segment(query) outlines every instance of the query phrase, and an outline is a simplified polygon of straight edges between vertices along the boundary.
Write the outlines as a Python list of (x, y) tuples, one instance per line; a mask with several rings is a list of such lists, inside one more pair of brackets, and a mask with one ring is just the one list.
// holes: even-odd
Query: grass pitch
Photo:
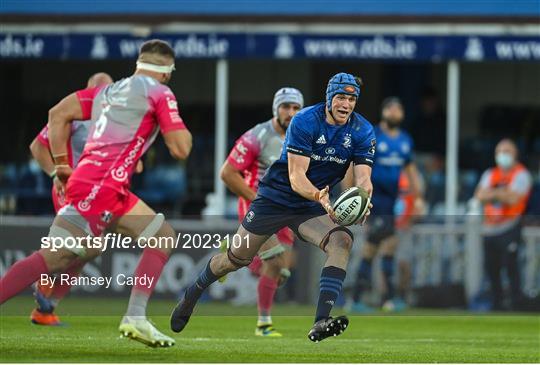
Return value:
[(127, 299), (102, 299), (68, 298), (61, 304), (58, 313), (68, 325), (63, 327), (44, 327), (32, 325), (28, 318), (34, 302), (27, 296), (21, 296), (3, 305), (0, 310), (0, 362), (153, 362), (374, 362), (540, 362), (540, 318), (536, 315), (471, 315), (465, 312), (415, 310), (396, 315), (351, 316), (351, 325), (343, 335), (316, 344), (309, 341), (306, 335), (312, 324), (313, 307), (282, 305), (274, 309), (274, 325), (284, 334), (284, 338), (258, 338), (253, 335), (256, 318), (256, 309), (252, 307), (235, 307), (219, 304), (202, 304), (184, 332), (173, 335), (168, 326), (168, 315), (174, 304), (170, 301), (151, 300), (149, 315), (159, 329), (177, 340), (173, 348), (154, 349), (118, 336), (117, 327), (127, 304)]

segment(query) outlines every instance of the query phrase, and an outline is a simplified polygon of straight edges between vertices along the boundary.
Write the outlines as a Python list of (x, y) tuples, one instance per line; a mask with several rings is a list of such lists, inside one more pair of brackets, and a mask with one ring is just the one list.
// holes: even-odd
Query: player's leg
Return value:
[(396, 235), (392, 235), (382, 240), (379, 251), (381, 255), (381, 267), (382, 275), (386, 289), (382, 299), (383, 304), (382, 309), (388, 311), (399, 311), (404, 309), (404, 305), (403, 301), (396, 298), (394, 281), (395, 263), (395, 255), (398, 246), (399, 240)]
[(72, 279), (79, 276), (83, 267), (88, 261), (77, 257), (64, 272), (61, 273), (64, 280), (52, 280), (52, 275), (48, 282), (39, 280), (33, 284), (34, 290), (33, 294), (36, 302), (36, 307), (31, 311), (30, 319), (32, 323), (40, 325), (54, 325), (52, 326), (63, 325), (59, 318), (54, 312), (60, 302), (67, 294), (71, 290)]
[(348, 319), (344, 316), (333, 318), (329, 314), (341, 292), (343, 283), (346, 276), (346, 270), (348, 263), (353, 241), (353, 235), (346, 227), (340, 226), (331, 221), (328, 215), (324, 215), (309, 219), (298, 226), (297, 231), (300, 238), (321, 248), (327, 255), (327, 259), (321, 272), (320, 283), (320, 289), (314, 325), (308, 334), (308, 338), (312, 341), (317, 342), (331, 336), (336, 336), (342, 333), (348, 327)]
[(87, 256), (94, 257), (99, 254), (99, 250), (94, 250), (75, 246), (78, 237), (86, 237), (87, 233), (78, 225), (67, 219), (68, 215), (60, 215), (55, 218), (48, 234), (49, 240), (54, 240), (58, 243), (62, 242), (69, 243), (70, 248), (43, 248), (24, 259), (17, 262), (10, 268), (0, 280), (0, 304), (3, 303), (40, 279), (42, 275), (65, 271), (78, 256)]
[(171, 329), (175, 332), (181, 332), (187, 324), (197, 302), (204, 290), (223, 275), (249, 265), (262, 246), (273, 234), (286, 225), (287, 217), (283, 213), (285, 209), (262, 197), (257, 197), (251, 204), (248, 212), (237, 231), (236, 236), (241, 242), (232, 241), (226, 253), (219, 253), (211, 258), (203, 271), (192, 285), (186, 291), (183, 297), (172, 312), (170, 321)]
[(261, 248), (257, 256), (249, 267), (254, 272), (260, 264), (260, 266), (257, 271), (259, 277), (257, 289), (257, 299), (258, 315), (257, 326), (255, 332), (256, 336), (273, 337), (281, 337), (282, 335), (273, 327), (273, 323), (271, 315), (271, 310), (277, 288), (283, 282), (290, 276), (290, 272), (285, 265), (285, 260), (284, 256), (288, 252), (278, 239), (276, 235), (272, 235)]
[(264, 235), (257, 235), (246, 230), (241, 224), (236, 234), (240, 242), (235, 240), (234, 244), (231, 242), (226, 253), (219, 253), (211, 258), (204, 269), (193, 284), (187, 288), (182, 299), (181, 299), (172, 312), (170, 320), (171, 329), (175, 332), (180, 332), (184, 329), (188, 322), (195, 306), (200, 297), (205, 290), (220, 277), (250, 264), (262, 245), (268, 240), (270, 234)]
[(146, 309), (150, 297), (173, 248), (175, 233), (171, 226), (165, 221), (162, 214), (157, 214), (141, 200), (131, 193), (130, 198), (131, 202), (125, 204), (131, 207), (124, 216), (120, 217), (113, 228), (116, 232), (131, 237), (142, 244), (151, 237), (155, 237), (158, 244), (155, 248), (144, 248), (134, 274), (134, 278), (146, 277), (150, 279), (151, 286), (143, 285), (139, 279), (132, 288), (127, 309), (118, 330), (126, 337), (131, 338), (152, 347), (166, 347), (174, 345), (174, 340), (158, 331), (146, 318)]
[(363, 243), (361, 250), (361, 259), (356, 278), (353, 290), (351, 310), (361, 313), (366, 313), (373, 312), (373, 308), (365, 304), (362, 300), (362, 295), (366, 289), (370, 288), (372, 284), (372, 264), (377, 252), (379, 242), (375, 242), (379, 240), (376, 236), (368, 236), (368, 240)]
[(400, 240), (396, 254), (397, 267), (398, 271), (398, 281), (396, 293), (397, 304), (400, 308), (397, 309), (407, 309), (407, 301), (411, 287), (411, 281), (412, 277), (411, 270), (411, 264), (413, 260), (413, 248), (410, 234), (402, 229), (398, 235)]
[[(77, 257), (63, 273), (62, 271), (62, 276), (66, 280), (49, 280), (53, 284), (47, 285), (41, 285), (41, 279), (34, 284), (34, 296), (36, 300), (37, 307), (32, 312), (30, 318), (32, 323), (42, 325), (61, 325), (59, 317), (53, 312), (59, 303), (67, 294), (71, 288), (72, 279), (78, 277), (82, 271), (83, 267), (91, 258), (84, 259)], [(56, 214), (67, 205), (66, 196), (57, 192), (55, 184), (52, 189), (52, 200)]]

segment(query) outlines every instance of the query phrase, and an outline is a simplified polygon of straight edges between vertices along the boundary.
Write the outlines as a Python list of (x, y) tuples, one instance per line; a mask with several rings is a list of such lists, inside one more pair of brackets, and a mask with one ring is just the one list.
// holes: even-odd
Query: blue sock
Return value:
[(360, 299), (363, 289), (371, 283), (372, 273), (372, 259), (362, 258), (359, 268), (353, 294), (353, 301), (357, 303)]
[(393, 281), (394, 267), (394, 256), (386, 255), (382, 257), (382, 271), (387, 287), (387, 292), (384, 299), (385, 301), (394, 298), (394, 285)]
[(210, 263), (211, 259), (210, 259), (204, 270), (201, 273), (194, 284), (189, 287), (186, 291), (185, 295), (188, 300), (193, 301), (197, 301), (200, 297), (204, 290), (219, 278), (211, 271), (210, 267)]
[(315, 322), (330, 316), (330, 312), (338, 297), (341, 291), (343, 282), (346, 275), (346, 271), (340, 268), (330, 266), (328, 267), (324, 267), (321, 274), (320, 283), (320, 291), (317, 308)]

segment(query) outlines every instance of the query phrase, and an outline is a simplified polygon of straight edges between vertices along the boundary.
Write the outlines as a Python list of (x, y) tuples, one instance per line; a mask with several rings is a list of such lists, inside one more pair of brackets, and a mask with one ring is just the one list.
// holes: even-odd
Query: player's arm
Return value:
[(226, 160), (223, 165), (220, 172), (220, 176), (223, 181), (228, 188), (232, 192), (236, 195), (250, 201), (254, 200), (256, 196), (256, 192), (249, 187), (246, 183), (240, 171), (227, 160)]
[(411, 191), (411, 194), (418, 198), (423, 196), (423, 192), (420, 174), (417, 167), (415, 163), (411, 162), (404, 167), (404, 172), (406, 173), (409, 183)]
[(353, 163), (354, 186), (360, 187), (367, 191), (371, 197), (373, 191), (373, 186), (371, 180), (372, 167), (374, 159), (375, 153), (376, 140), (373, 129), (370, 124), (366, 122), (366, 128), (360, 135), (356, 135), (354, 140)]
[(371, 177), (372, 167), (366, 164), (358, 164), (354, 166), (354, 186), (360, 187), (367, 191), (371, 197), (373, 191), (373, 186), (371, 181)]
[(289, 177), (292, 189), (294, 191), (306, 199), (314, 201), (318, 201), (319, 189), (316, 188), (307, 177), (306, 174), (309, 167), (310, 159), (309, 157), (295, 154), (288, 152), (288, 167)]
[(341, 188), (343, 191), (349, 188), (354, 186), (354, 171), (353, 164), (352, 162), (346, 172), (345, 176), (344, 177), (340, 184)]
[(191, 151), (192, 145), (192, 136), (190, 132), (186, 129), (180, 129), (167, 132), (162, 134), (166, 145), (172, 157), (178, 160), (185, 160), (189, 155)]
[(404, 167), (404, 171), (406, 174), (408, 179), (411, 192), (415, 197), (414, 204), (414, 215), (421, 215), (425, 214), (426, 208), (423, 191), (423, 186), (421, 176), (415, 163), (411, 162)]
[(241, 172), (250, 169), (257, 160), (260, 154), (261, 146), (250, 130), (243, 134), (235, 143), (220, 171), (220, 177), (231, 191), (238, 196), (250, 201), (254, 200), (256, 196), (256, 192), (248, 186), (243, 177)]
[(291, 122), (287, 133), (288, 139), (286, 147), (287, 152), (289, 180), (293, 191), (294, 191), (306, 199), (319, 202), (327, 212), (332, 219), (335, 220), (335, 215), (329, 197), (329, 188), (327, 185), (324, 189), (320, 190), (311, 183), (306, 174), (309, 167), (312, 145), (314, 138), (313, 130), (310, 128), (312, 121), (304, 119), (299, 119), (296, 115)]
[(309, 167), (310, 157), (288, 152), (288, 166), (289, 178), (292, 190), (308, 200), (319, 202), (328, 213), (333, 220), (335, 217), (329, 197), (329, 188), (327, 185), (324, 189), (320, 190), (312, 184), (310, 180), (307, 178), (306, 174)]
[(65, 182), (71, 173), (71, 169), (69, 165), (67, 146), (71, 131), (71, 124), (73, 120), (84, 120), (83, 112), (79, 98), (76, 93), (72, 93), (63, 99), (51, 109), (49, 111), (48, 132), (49, 144), (57, 175), (60, 180)]
[(35, 160), (36, 160), (43, 171), (50, 176), (53, 177), (55, 173), (55, 166), (49, 148), (45, 145), (36, 137), (32, 142), (29, 147), (32, 155)]
[(154, 103), (155, 115), (166, 145), (172, 157), (178, 160), (186, 160), (190, 153), (192, 146), (192, 136), (179, 114), (176, 98), (172, 92), (168, 87), (164, 87), (155, 97), (151, 97), (151, 102)]

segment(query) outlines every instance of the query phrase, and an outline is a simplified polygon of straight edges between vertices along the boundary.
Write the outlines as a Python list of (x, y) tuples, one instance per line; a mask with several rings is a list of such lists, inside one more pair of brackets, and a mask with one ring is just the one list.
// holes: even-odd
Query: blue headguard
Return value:
[(335, 95), (340, 94), (354, 95), (358, 98), (360, 94), (360, 86), (354, 76), (350, 74), (344, 73), (338, 73), (331, 78), (328, 83), (326, 91), (326, 106), (328, 110), (331, 110), (331, 105), (332, 99)]

